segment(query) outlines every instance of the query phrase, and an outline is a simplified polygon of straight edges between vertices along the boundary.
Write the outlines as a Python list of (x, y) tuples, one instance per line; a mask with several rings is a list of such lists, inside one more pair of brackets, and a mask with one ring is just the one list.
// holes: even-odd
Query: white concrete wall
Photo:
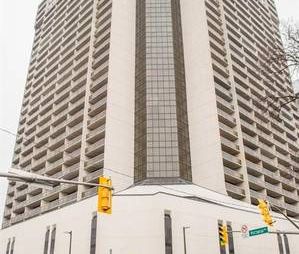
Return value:
[[(247, 224), (251, 229), (264, 226), (261, 217), (258, 213), (247, 212), (169, 195), (163, 194), (149, 195), (162, 190), (157, 186), (149, 192), (146, 187), (139, 187), (138, 194), (150, 194), (146, 196), (129, 196), (138, 192), (128, 191), (126, 196), (117, 196), (113, 198), (113, 210), (112, 215), (98, 215), (97, 254), (110, 254), (110, 248), (113, 254), (130, 254), (134, 253), (151, 254), (164, 254), (164, 210), (170, 210), (172, 219), (173, 245), (173, 254), (183, 254), (183, 235), (182, 230), (183, 226), (189, 226), (186, 232), (187, 244), (187, 253), (192, 254), (200, 253), (209, 254), (219, 254), (218, 232), (217, 219), (232, 222), (233, 230), (239, 230), (243, 224)], [(14, 236), (16, 241), (14, 254), (38, 254), (43, 253), (44, 239), (47, 226), (56, 224), (57, 230), (55, 249), (55, 254), (63, 254), (68, 253), (68, 237), (63, 232), (73, 230), (73, 249), (72, 254), (78, 254), (89, 253), (90, 243), (90, 230), (92, 214), (96, 208), (97, 197), (93, 197), (75, 204), (16, 225), (0, 231), (0, 253), (4, 253), (8, 238)], [(279, 254), (276, 235), (270, 234), (243, 239), (239, 233), (234, 233), (235, 253), (250, 254), (264, 253)], [(290, 223), (284, 220), (278, 219), (273, 230), (280, 230), (297, 231)], [(292, 253), (299, 253), (298, 236), (288, 236)]]
[[(133, 177), (134, 161), (134, 121), (135, 99), (135, 20), (136, 12), (135, 1), (113, 0), (112, 7), (112, 16), (111, 39), (109, 69), (107, 102), (106, 125), (105, 150), (104, 167), (108, 169), (116, 170)], [(133, 179), (113, 173), (113, 172), (106, 170), (104, 174), (113, 178), (114, 186), (116, 186), (116, 190), (124, 188), (132, 184)]]
[(181, 0), (181, 8), (185, 66), (186, 80), (187, 101), (189, 125), (190, 145), (193, 182), (222, 193), (226, 193), (222, 161), (221, 144), (217, 114), (217, 108), (210, 49), (208, 31), (205, 8), (205, 1)]

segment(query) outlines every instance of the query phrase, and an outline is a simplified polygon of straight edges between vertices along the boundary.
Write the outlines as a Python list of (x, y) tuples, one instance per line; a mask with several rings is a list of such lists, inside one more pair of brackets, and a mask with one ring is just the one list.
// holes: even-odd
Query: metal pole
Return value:
[(272, 206), (277, 209), (277, 211), (281, 214), (293, 225), (299, 230), (299, 226), (285, 214), (283, 212), (280, 208), (272, 204), (269, 204)]
[(48, 177), (40, 176), (35, 174), (34, 176), (24, 175), (20, 175), (9, 173), (0, 173), (0, 177), (2, 177), (17, 181), (20, 181), (30, 183), (37, 183), (39, 184), (51, 186), (53, 183), (57, 183), (59, 184), (63, 183), (76, 185), (80, 185), (92, 187), (105, 187), (110, 189), (113, 190), (113, 188), (114, 187), (105, 185), (93, 183), (89, 183), (78, 181), (73, 181), (69, 180), (59, 179)]
[(186, 239), (186, 229), (191, 228), (189, 227), (185, 227), (184, 225), (183, 229), (183, 233), (184, 247), (184, 254), (187, 254)]

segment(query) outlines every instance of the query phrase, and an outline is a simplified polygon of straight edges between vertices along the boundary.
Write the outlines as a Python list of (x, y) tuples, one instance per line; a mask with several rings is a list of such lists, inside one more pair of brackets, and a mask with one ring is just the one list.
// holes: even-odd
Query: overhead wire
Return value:
[[(239, 208), (244, 211), (257, 213), (259, 212), (255, 209), (248, 206), (228, 202), (200, 196), (193, 193), (191, 193), (181, 190), (169, 187), (170, 185), (164, 186), (166, 185), (156, 183), (151, 186), (155, 185), (159, 186), (165, 189), (177, 192), (188, 196), (182, 197), (183, 198), (188, 198), (190, 201), (190, 197), (201, 199), (201, 200), (218, 204), (226, 207), (233, 208)], [(120, 171), (108, 168), (103, 168), (103, 170), (109, 171), (127, 178), (134, 180), (134, 177), (125, 173), (121, 172)], [(13, 136), (18, 137), (23, 135), (14, 133), (11, 131), (4, 128), (0, 127), (0, 131), (2, 131)], [(141, 185), (137, 183), (133, 184), (134, 183), (130, 181), (131, 185), (123, 189), (113, 193), (115, 195), (124, 191), (134, 186), (139, 186)], [(212, 190), (211, 190), (207, 188), (196, 184), (190, 183), (190, 185), (195, 185), (199, 187), (218, 194), (219, 195), (225, 195)], [(75, 158), (66, 152), (66, 156), (68, 156), (73, 159)], [(47, 145), (44, 146), (49, 149), (51, 148)], [(26, 140), (30, 140), (28, 138), (22, 137)], [(83, 162), (87, 162), (87, 160), (82, 159)], [(32, 143), (36, 144), (36, 141)]]

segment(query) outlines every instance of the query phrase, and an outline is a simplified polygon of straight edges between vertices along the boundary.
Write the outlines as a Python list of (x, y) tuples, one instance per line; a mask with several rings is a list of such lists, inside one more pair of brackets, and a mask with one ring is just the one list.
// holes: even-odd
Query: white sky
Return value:
[[(34, 31), (34, 23), (37, 7), (41, 0), (0, 0), (0, 64), (0, 127), (8, 129), (15, 133), (17, 128), (26, 76), (32, 46)], [(4, 170), (10, 167), (15, 138), (0, 131), (0, 170)], [(281, 18), (286, 19), (291, 18), (299, 20), (299, 0), (277, 0), (277, 6)], [(0, 223), (2, 219), (2, 211), (4, 206), (7, 181), (0, 178)]]

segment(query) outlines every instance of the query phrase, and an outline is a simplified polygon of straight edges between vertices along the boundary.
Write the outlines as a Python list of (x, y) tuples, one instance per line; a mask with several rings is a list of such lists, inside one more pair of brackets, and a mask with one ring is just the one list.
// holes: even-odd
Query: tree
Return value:
[[(295, 80), (299, 78), (299, 24), (292, 21), (288, 21), (286, 22), (282, 22), (281, 27), (281, 39), (283, 44), (282, 48), (281, 43), (277, 43), (273, 42), (273, 46), (268, 50), (267, 58), (262, 65), (262, 70), (260, 71), (266, 75), (286, 75), (291, 81), (292, 77)], [(268, 110), (273, 112), (270, 113), (278, 113), (278, 118), (282, 108), (294, 101), (299, 100), (299, 91), (295, 94), (287, 94), (280, 96), (267, 96), (267, 98), (263, 98), (268, 102)]]

